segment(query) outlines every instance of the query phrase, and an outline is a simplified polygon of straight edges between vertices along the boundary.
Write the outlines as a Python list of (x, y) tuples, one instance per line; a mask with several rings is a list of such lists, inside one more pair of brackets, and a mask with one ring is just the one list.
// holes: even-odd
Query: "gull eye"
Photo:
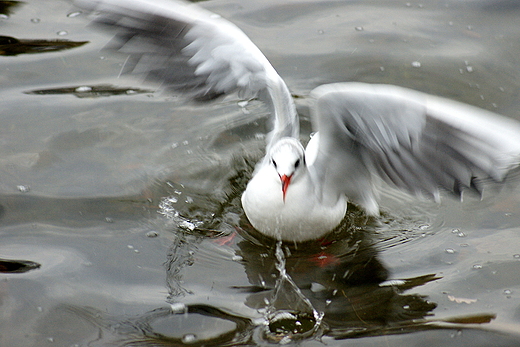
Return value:
[(276, 170), (277, 166), (277, 163), (273, 160), (271, 160), (272, 163)]
[(295, 169), (299, 167), (301, 161), (300, 160), (299, 158), (295, 163), (294, 165)]

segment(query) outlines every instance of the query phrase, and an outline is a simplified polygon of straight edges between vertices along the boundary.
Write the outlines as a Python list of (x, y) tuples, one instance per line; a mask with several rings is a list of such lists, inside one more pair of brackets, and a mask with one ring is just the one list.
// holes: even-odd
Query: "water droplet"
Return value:
[(319, 283), (313, 282), (312, 281), (310, 290), (315, 293), (318, 292), (326, 290), (326, 287)]
[(359, 31), (364, 31), (364, 28), (360, 26), (354, 28), (356, 29), (354, 30)]
[(67, 13), (67, 17), (72, 18), (76, 17), (82, 14), (82, 11), (74, 11), (76, 12), (72, 12), (68, 14)]
[(187, 144), (188, 146), (189, 142), (190, 141), (186, 140), (181, 143), (186, 146)]
[(462, 336), (462, 332), (461, 330), (457, 330), (456, 332), (450, 334), (450, 337), (453, 338), (457, 337)]
[(38, 24), (36, 23), (40, 23), (41, 20), (38, 18), (32, 18), (30, 21), (33, 23)]
[(451, 232), (455, 234), (459, 233), (460, 231), (460, 229), (456, 228), (454, 228), (454, 230), (453, 228)]
[(512, 290), (508, 289), (505, 289), (503, 292), (503, 294), (507, 295), (511, 295), (512, 294)]
[(324, 30), (318, 30), (318, 34), (320, 35), (324, 34)]
[(30, 186), (26, 185), (17, 185), (18, 192), (19, 191), (23, 193), (26, 193), (30, 191)]
[(78, 93), (88, 92), (92, 91), (92, 87), (86, 86), (79, 86), (81, 87), (77, 87), (74, 91)]
[(150, 238), (154, 238), (158, 236), (158, 233), (155, 231), (148, 231), (146, 234), (146, 236)]
[(185, 198), (185, 202), (189, 204), (193, 203), (193, 201), (194, 201), (192, 197), (188, 196)]
[(410, 306), (409, 305), (405, 305), (401, 307), (406, 310), (410, 309)]
[(172, 313), (176, 314), (185, 313), (187, 312), (187, 307), (185, 304), (181, 303), (172, 303), (170, 306)]
[(194, 223), (187, 221), (182, 221), (179, 223), (179, 227), (185, 229), (190, 230), (188, 231), (193, 231), (195, 228), (196, 227)]
[(58, 31), (56, 34), (59, 36), (64, 36), (68, 35), (68, 32), (64, 30), (60, 30), (62, 31)]
[(5, 14), (0, 14), (0, 19), (9, 19), (9, 16)]
[(110, 223), (114, 223), (114, 222), (113, 218), (109, 217), (106, 217), (105, 220), (105, 222)]
[(520, 254), (515, 254), (512, 256), (516, 259), (520, 259)]
[(482, 269), (482, 265), (480, 264), (475, 264), (471, 267), (474, 269)]
[(237, 262), (241, 262), (243, 259), (243, 257), (239, 255), (233, 255), (232, 258), (233, 261)]
[(415, 61), (411, 63), (412, 67), (418, 68), (421, 67), (421, 63), (419, 61)]
[(445, 252), (449, 254), (453, 254), (457, 252), (455, 250), (451, 248), (447, 248), (446, 250), (445, 248)]
[(471, 66), (466, 66), (467, 73), (468, 72), (470, 73), (474, 71), (473, 67)]
[(195, 334), (185, 334), (182, 338), (182, 342), (185, 343), (191, 343), (195, 342), (197, 338)]

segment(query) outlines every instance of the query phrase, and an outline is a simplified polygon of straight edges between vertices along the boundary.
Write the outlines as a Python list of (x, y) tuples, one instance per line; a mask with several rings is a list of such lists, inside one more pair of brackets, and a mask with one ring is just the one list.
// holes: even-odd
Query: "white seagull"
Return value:
[(439, 199), (439, 188), (460, 196), (465, 188), (481, 194), (486, 183), (502, 183), (510, 171), (520, 165), (520, 126), (517, 122), (471, 106), (395, 86), (357, 83), (340, 83), (323, 85), (313, 90), (312, 125), (316, 132), (305, 149), (299, 141), (299, 119), (288, 87), (263, 54), (238, 27), (217, 15), (190, 3), (164, 0), (79, 0), (75, 3), (80, 7), (94, 12), (94, 23), (116, 33), (109, 47), (128, 54), (124, 72), (135, 73), (145, 72), (150, 80), (159, 81), (167, 88), (181, 91), (197, 99), (211, 99), (219, 95), (237, 92), (241, 99), (257, 98), (270, 107), (272, 128), (267, 137), (266, 155), (258, 164), (241, 198), (245, 214), (255, 229), (266, 235), (282, 240), (303, 241), (319, 238), (336, 227), (345, 216), (348, 199), (364, 208), (368, 214), (379, 214), (377, 182), (382, 180), (412, 194)]

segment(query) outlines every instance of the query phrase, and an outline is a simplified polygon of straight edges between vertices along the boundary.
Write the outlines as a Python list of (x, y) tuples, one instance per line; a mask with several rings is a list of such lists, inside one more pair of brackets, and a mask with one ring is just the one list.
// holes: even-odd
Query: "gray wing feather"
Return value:
[[(487, 182), (502, 182), (510, 171), (520, 165), (520, 126), (518, 122), (474, 107), (395, 86), (373, 85), (358, 83), (341, 83), (317, 87), (312, 93), (316, 101), (313, 120), (315, 128), (319, 133), (319, 153), (313, 166), (314, 174), (319, 179), (325, 179), (328, 185), (334, 185), (353, 200), (365, 206), (370, 213), (378, 213), (377, 196), (372, 177), (376, 175), (385, 181), (417, 195), (429, 196), (438, 199), (440, 187), (458, 196), (466, 189), (481, 193)], [(325, 178), (325, 172), (333, 177)]]
[(180, 1), (154, 0), (76, 0), (75, 5), (93, 12), (93, 24), (114, 33), (114, 37), (106, 48), (129, 54), (122, 73), (145, 74), (147, 80), (160, 83), (164, 88), (182, 92), (198, 100), (212, 99), (221, 95), (237, 92), (240, 98), (247, 99), (258, 97), (268, 105), (272, 111), (273, 127), (269, 140), (273, 141), (284, 136), (297, 136), (299, 129), (294, 103), (286, 85), (262, 53), (238, 27), (226, 20), (193, 4)]
[(243, 92), (244, 97), (253, 97), (262, 89), (266, 87), (265, 70), (269, 64), (257, 48), (250, 41), (243, 32), (231, 23), (193, 5), (181, 2), (158, 0), (110, 0), (96, 1), (83, 0), (75, 2), (79, 6), (97, 12), (92, 23), (116, 34), (106, 48), (128, 54), (129, 58), (125, 64), (123, 73), (146, 73), (149, 80), (159, 82), (170, 88), (192, 94), (195, 97), (202, 98), (237, 91)]

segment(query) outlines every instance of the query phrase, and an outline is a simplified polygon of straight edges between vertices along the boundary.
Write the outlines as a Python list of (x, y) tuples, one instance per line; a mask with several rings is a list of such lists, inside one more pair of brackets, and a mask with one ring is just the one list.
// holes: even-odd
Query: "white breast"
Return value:
[(247, 217), (255, 229), (267, 235), (277, 239), (299, 241), (312, 240), (322, 236), (336, 227), (344, 217), (347, 207), (346, 198), (342, 196), (331, 204), (325, 205), (317, 197), (314, 191), (314, 187), (307, 172), (300, 177), (293, 179), (287, 191), (285, 201), (283, 201), (281, 186), (279, 178), (273, 167), (269, 165), (263, 165), (248, 184), (242, 198), (242, 204)]

